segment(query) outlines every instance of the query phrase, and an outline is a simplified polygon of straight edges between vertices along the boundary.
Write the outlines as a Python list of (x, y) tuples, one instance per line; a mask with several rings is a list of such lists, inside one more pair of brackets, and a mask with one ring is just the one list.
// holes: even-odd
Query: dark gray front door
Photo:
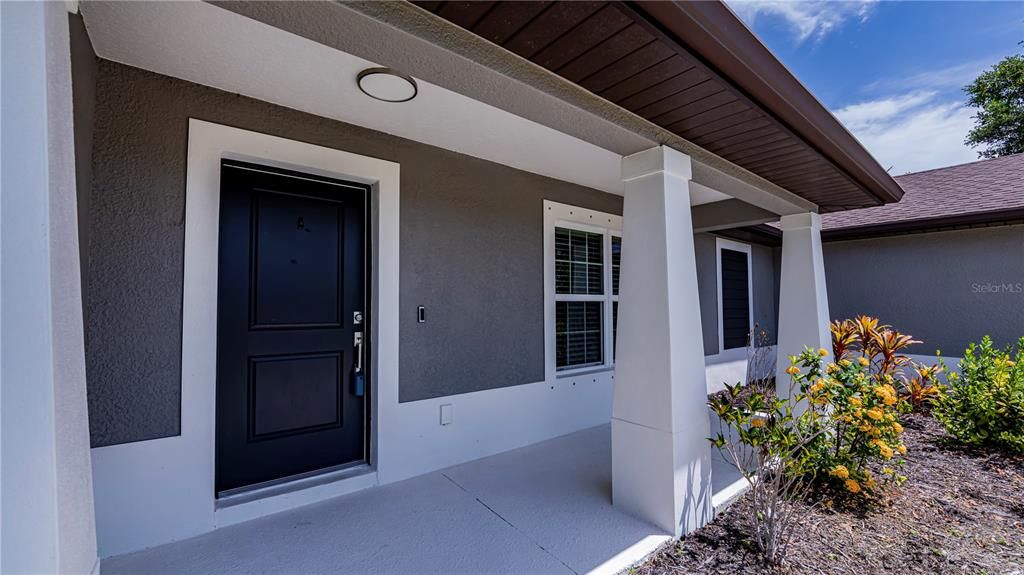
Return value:
[(365, 261), (365, 209), (368, 186), (225, 160), (221, 172), (218, 305), (217, 450), (216, 489), (220, 492), (366, 460), (365, 382), (357, 370), (363, 348), (357, 341), (364, 335)]

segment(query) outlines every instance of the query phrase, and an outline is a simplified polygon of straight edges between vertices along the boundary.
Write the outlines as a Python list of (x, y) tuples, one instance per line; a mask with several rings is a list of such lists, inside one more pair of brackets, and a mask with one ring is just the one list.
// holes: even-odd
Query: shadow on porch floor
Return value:
[[(132, 574), (289, 573), (615, 573), (637, 562), (670, 537), (650, 524), (619, 512), (611, 504), (610, 426), (604, 425), (386, 486), (371, 489), (211, 532), (191, 539), (104, 560), (101, 568), (104, 575)], [(714, 461), (714, 491), (718, 492), (728, 481), (720, 462)]]

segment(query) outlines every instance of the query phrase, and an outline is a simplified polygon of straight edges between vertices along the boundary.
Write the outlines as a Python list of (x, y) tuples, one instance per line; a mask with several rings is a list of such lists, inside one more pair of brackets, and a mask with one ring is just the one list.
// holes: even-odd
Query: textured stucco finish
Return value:
[[(94, 447), (174, 435), (179, 432), (183, 230), (187, 120), (192, 117), (401, 163), (401, 308), (400, 401), (409, 401), (540, 381), (544, 378), (543, 339), (543, 198), (620, 214), (623, 198), (361, 128), (102, 60), (98, 68), (92, 190), (89, 205), (90, 264), (86, 289), (87, 349), (92, 440)], [(427, 323), (416, 324), (417, 305), (426, 305)]]
[[(718, 319), (718, 292), (716, 236), (709, 233), (696, 233), (694, 240), (701, 314), (702, 331), (705, 357), (719, 354)], [(775, 343), (777, 333), (778, 275), (780, 253), (778, 249), (756, 244), (750, 244), (753, 291), (753, 317), (755, 324), (767, 331), (771, 343)]]
[(830, 314), (833, 319), (852, 317), (858, 314), (873, 315), (922, 341), (911, 349), (910, 353), (932, 355), (938, 348), (944, 355), (959, 357), (968, 344), (988, 334), (998, 346), (1008, 345), (1024, 334), (1024, 225), (1015, 225), (928, 233), (827, 243), (824, 247)]

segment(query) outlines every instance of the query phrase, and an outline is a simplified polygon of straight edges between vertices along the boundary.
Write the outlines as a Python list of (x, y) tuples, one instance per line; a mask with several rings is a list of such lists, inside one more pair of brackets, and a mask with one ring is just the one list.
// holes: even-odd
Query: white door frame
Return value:
[[(186, 180), (181, 383), (181, 427), (180, 436), (93, 449), (98, 528), (102, 553), (108, 554), (187, 537), (222, 526), (306, 504), (377, 484), (377, 477), (389, 465), (379, 430), (393, 421), (398, 405), (399, 206), (399, 164), (392, 162), (190, 118), (189, 127)], [(227, 158), (245, 161), (370, 184), (371, 243), (370, 322), (372, 352), (369, 364), (371, 413), (370, 442), (371, 471), (343, 479), (313, 484), (305, 489), (230, 505), (218, 505), (214, 494), (218, 250), (221, 160)]]

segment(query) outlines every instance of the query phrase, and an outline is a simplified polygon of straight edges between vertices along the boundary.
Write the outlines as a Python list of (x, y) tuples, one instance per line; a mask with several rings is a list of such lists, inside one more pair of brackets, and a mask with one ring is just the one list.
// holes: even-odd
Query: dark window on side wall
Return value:
[(721, 249), (721, 275), (723, 347), (727, 349), (741, 348), (746, 346), (750, 325), (751, 311), (749, 305), (749, 259), (746, 253), (739, 251), (727, 249)]

